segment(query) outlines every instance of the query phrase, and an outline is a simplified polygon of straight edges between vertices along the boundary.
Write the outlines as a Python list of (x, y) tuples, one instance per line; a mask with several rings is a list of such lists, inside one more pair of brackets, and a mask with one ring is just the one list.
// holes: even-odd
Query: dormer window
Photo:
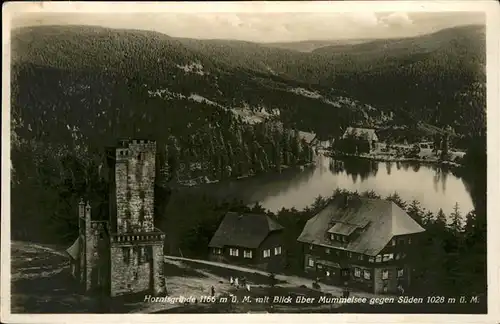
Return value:
[(332, 241), (342, 242), (343, 243), (347, 243), (348, 241), (348, 240), (347, 236), (343, 235), (330, 234), (332, 235), (330, 236)]

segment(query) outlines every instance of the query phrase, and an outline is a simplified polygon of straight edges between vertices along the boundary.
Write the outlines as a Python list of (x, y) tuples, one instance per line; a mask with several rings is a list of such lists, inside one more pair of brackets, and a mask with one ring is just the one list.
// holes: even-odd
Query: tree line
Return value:
[[(426, 230), (425, 238), (417, 255), (417, 272), (411, 292), (416, 295), (434, 295), (438, 294), (451, 295), (465, 294), (469, 296), (486, 292), (486, 271), (485, 229), (482, 225), (484, 215), (478, 215), (476, 209), (463, 216), (457, 203), (451, 215), (445, 215), (441, 209), (436, 213), (423, 209), (418, 201), (405, 202), (395, 193), (383, 199), (392, 201), (403, 209)], [(276, 218), (285, 228), (284, 246), (287, 252), (287, 273), (301, 273), (303, 269), (303, 257), (301, 247), (297, 240), (307, 221), (321, 210), (331, 201), (340, 195), (355, 195), (370, 198), (382, 198), (373, 191), (360, 193), (336, 189), (330, 197), (318, 197), (312, 205), (302, 210), (291, 208), (283, 208), (275, 213), (264, 210), (259, 204), (247, 206), (237, 200), (220, 202), (209, 196), (190, 192), (174, 192), (159, 217), (159, 225), (167, 234), (165, 247), (167, 253), (186, 257), (205, 258), (209, 255), (208, 244), (225, 214), (229, 211), (259, 213), (264, 213)]]

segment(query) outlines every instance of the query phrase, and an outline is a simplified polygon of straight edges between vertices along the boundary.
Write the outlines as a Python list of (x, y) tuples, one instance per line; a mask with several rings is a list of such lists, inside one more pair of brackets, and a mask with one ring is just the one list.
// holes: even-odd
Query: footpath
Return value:
[[(230, 269), (247, 273), (255, 273), (267, 276), (271, 273), (265, 271), (234, 265), (212, 261), (171, 256), (165, 256), (165, 261), (171, 260), (176, 261), (185, 261)], [(294, 286), (298, 287), (303, 285), (313, 290), (312, 286), (313, 280), (296, 276), (276, 274), (275, 278), (281, 281), (287, 282), (279, 285), (285, 287), (290, 286)], [(335, 296), (342, 296), (343, 288), (341, 287), (329, 285), (320, 282), (320, 289), (322, 292), (329, 293)], [(381, 296), (376, 294), (359, 291), (351, 291), (350, 296), (372, 298)], [(392, 297), (394, 296), (384, 295), (384, 297)]]

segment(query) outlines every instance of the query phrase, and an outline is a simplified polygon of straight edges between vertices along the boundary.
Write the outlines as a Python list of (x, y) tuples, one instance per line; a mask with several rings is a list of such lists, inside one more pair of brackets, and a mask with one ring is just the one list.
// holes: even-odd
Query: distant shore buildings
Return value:
[(376, 133), (375, 129), (367, 128), (347, 127), (347, 128), (341, 138), (341, 145), (345, 147), (345, 149), (354, 151), (350, 153), (369, 153), (375, 149), (379, 139)]

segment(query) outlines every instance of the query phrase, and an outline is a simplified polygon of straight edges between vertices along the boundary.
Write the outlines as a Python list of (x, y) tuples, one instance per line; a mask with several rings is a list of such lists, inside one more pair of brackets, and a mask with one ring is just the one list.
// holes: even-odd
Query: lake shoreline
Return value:
[[(396, 192), (404, 199), (408, 201), (415, 200), (421, 201), (423, 206), (429, 210), (436, 211), (441, 208), (448, 214), (452, 212), (454, 204), (458, 201), (463, 211), (468, 211), (472, 210), (467, 188), (462, 177), (464, 168), (451, 166), (441, 163), (403, 159), (395, 161), (382, 161), (367, 157), (352, 156), (332, 157), (326, 152), (322, 152), (315, 157), (314, 162), (305, 166), (292, 166), (278, 170), (237, 179), (227, 179), (214, 183), (199, 184), (192, 186), (177, 184), (170, 188), (183, 191), (196, 192), (202, 195), (206, 194), (226, 202), (236, 200), (250, 206), (259, 203), (264, 209), (276, 212), (283, 208), (295, 208), (299, 210), (310, 206), (318, 196), (328, 197), (337, 188), (361, 192), (372, 190), (383, 197)], [(453, 195), (445, 194), (446, 186), (457, 186)], [(388, 179), (395, 177), (406, 177), (405, 181)], [(430, 189), (436, 196), (426, 194)], [(345, 162), (336, 164), (335, 160)], [(391, 164), (394, 168), (391, 176)], [(411, 183), (418, 184), (412, 188)]]
[(325, 153), (325, 156), (332, 158), (340, 158), (338, 159), (347, 158), (356, 158), (375, 161), (382, 162), (400, 162), (417, 163), (431, 165), (437, 165), (442, 166), (451, 167), (457, 170), (463, 168), (463, 165), (454, 162), (448, 161), (424, 159), (413, 158), (399, 157), (387, 157), (377, 156), (365, 154), (362, 155), (358, 154), (336, 153), (330, 152), (332, 153)]
[(261, 173), (252, 173), (236, 177), (229, 177), (221, 180), (221, 179), (210, 180), (207, 176), (202, 176), (195, 178), (179, 181), (176, 183), (181, 187), (195, 187), (201, 185), (210, 184), (214, 184), (219, 183), (223, 181), (236, 181), (244, 179), (248, 179), (271, 173), (281, 173), (285, 172), (289, 170), (297, 169), (303, 171), (304, 169), (315, 165), (316, 161), (312, 161), (304, 164), (290, 165), (282, 165), (279, 170), (275, 170), (271, 169)]

